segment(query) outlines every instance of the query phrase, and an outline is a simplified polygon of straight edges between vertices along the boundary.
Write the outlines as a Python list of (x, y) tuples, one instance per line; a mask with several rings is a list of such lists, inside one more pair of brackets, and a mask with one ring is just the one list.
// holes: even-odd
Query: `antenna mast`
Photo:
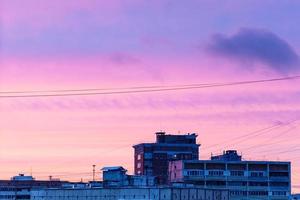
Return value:
[(96, 165), (94, 163), (93, 168), (93, 182), (95, 182), (95, 169)]

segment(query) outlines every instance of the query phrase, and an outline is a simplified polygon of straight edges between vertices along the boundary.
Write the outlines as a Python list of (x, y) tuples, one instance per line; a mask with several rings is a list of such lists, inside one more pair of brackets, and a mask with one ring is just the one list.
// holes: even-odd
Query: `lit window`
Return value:
[(138, 154), (137, 156), (137, 160), (141, 160), (141, 154)]

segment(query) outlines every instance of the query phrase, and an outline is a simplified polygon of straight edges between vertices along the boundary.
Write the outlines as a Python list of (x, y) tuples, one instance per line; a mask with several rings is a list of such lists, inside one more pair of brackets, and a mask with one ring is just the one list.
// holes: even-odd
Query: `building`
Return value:
[(103, 186), (106, 187), (120, 187), (128, 185), (127, 176), (126, 174), (127, 170), (120, 166), (115, 166), (117, 167), (106, 167), (102, 168), (103, 176)]
[(159, 184), (167, 184), (168, 176), (168, 162), (172, 160), (199, 160), (199, 146), (196, 142), (197, 135), (195, 133), (182, 135), (170, 135), (163, 132), (156, 132), (156, 143), (144, 143), (138, 144), (133, 146), (134, 150), (134, 169), (135, 175), (139, 175), (156, 176)]
[(132, 200), (229, 200), (228, 190), (216, 189), (190, 188), (164, 187), (121, 187), (123, 188), (118, 188), (80, 189), (48, 189), (31, 191), (31, 199), (34, 200), (127, 200), (125, 199)]
[(34, 181), (35, 179), (31, 176), (25, 176), (25, 174), (20, 174), (16, 176), (14, 176), (10, 179), (13, 181)]
[(228, 160), (221, 158), (220, 159), (208, 160), (189, 160), (171, 161), (169, 165), (169, 180), (171, 184), (180, 184), (178, 183), (191, 184), (205, 188), (221, 188), (229, 190), (230, 199), (237, 199), (241, 200), (246, 199), (275, 199), (279, 200), (289, 199), (291, 192), (291, 169), (290, 162), (264, 161), (252, 161)]
[(141, 175), (128, 175), (126, 174), (127, 170), (120, 166), (115, 166), (117, 167), (106, 167), (102, 168), (103, 174), (103, 187), (107, 188), (120, 187), (125, 187), (132, 186), (141, 187), (154, 186), (156, 185), (156, 181), (155, 177), (151, 176)]
[(17, 176), (15, 176), (10, 179), (12, 180), (0, 180), (0, 199), (3, 200), (14, 200), (21, 199), (23, 200), (30, 199), (30, 191), (33, 189), (55, 188), (61, 188), (62, 186), (65, 182), (57, 180), (36, 180), (31, 176), (25, 176), (24, 174), (20, 174)]

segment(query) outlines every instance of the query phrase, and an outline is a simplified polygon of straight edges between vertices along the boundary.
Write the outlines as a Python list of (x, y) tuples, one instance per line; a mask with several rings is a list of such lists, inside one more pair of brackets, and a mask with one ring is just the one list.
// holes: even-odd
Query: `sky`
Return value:
[[(49, 1), (33, 0), (0, 0), (0, 92), (4, 92), (98, 88), (113, 88), (218, 83), (266, 79), (300, 75), (300, 2), (291, 0), (246, 0), (242, 1), (192, 0), (109, 0), (53, 0)], [(294, 80), (198, 89), (144, 93), (59, 97), (13, 98), (0, 98), (0, 179), (7, 179), (18, 173), (31, 174), (39, 179), (46, 179), (49, 175), (71, 180), (89, 180), (92, 176), (92, 165), (96, 164), (98, 172), (103, 166), (122, 165), (132, 174), (133, 168), (133, 144), (155, 141), (155, 132), (160, 130), (177, 134), (197, 132), (201, 159), (209, 159), (210, 153), (217, 154), (227, 149), (237, 149), (247, 160), (279, 160), (292, 162), (292, 190), (300, 193), (300, 137), (299, 133), (300, 119), (300, 79)], [(250, 133), (250, 137), (238, 138)]]

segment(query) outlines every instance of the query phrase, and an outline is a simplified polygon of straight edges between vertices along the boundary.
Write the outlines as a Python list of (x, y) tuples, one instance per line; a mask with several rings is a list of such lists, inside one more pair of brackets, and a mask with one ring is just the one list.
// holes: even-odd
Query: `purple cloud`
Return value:
[(268, 31), (256, 29), (250, 29), (242, 28), (235, 34), (231, 36), (227, 36), (220, 34), (215, 34), (212, 39), (211, 43), (208, 46), (208, 51), (216, 55), (244, 62), (257, 62), (261, 63), (266, 64), (270, 67), (275, 70), (283, 73), (293, 71), (299, 67), (299, 57), (292, 47), (284, 40), (279, 37), (273, 33)]

